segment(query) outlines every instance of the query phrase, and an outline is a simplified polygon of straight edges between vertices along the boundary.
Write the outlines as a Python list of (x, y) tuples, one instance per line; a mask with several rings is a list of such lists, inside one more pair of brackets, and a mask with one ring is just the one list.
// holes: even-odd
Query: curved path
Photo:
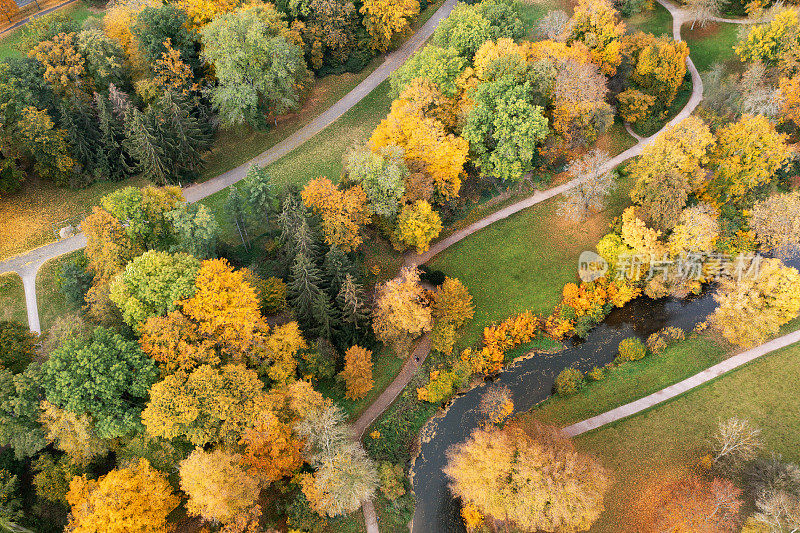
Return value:
[[(268, 165), (288, 154), (333, 123), (385, 80), (430, 38), (440, 21), (447, 17), (458, 0), (446, 0), (442, 5), (423, 26), (398, 49), (388, 54), (383, 63), (357, 86), (332, 106), (296, 132), (248, 162), (238, 167), (205, 182), (184, 188), (183, 193), (188, 202), (196, 202), (244, 178), (251, 164)], [(35, 249), (24, 254), (0, 261), (0, 274), (12, 272), (18, 273), (22, 278), (25, 291), (29, 327), (32, 331), (41, 332), (39, 319), (35, 283), (36, 275), (42, 264), (49, 260), (86, 247), (86, 236), (80, 233), (72, 237)]]

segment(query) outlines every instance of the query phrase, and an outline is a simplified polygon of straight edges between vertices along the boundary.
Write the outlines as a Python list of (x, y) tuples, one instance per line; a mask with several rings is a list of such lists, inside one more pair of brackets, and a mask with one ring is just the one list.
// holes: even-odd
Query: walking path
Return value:
[(566, 427), (562, 431), (570, 438), (641, 412), (662, 403), (710, 381), (730, 371), (740, 367), (762, 356), (800, 341), (800, 330), (798, 330), (741, 353), (711, 367), (682, 381), (635, 401), (616, 408), (596, 416)]
[[(387, 55), (383, 63), (350, 92), (320, 115), (296, 132), (248, 162), (208, 181), (187, 187), (183, 191), (185, 197), (188, 202), (196, 202), (244, 178), (251, 164), (268, 165), (288, 154), (333, 123), (384, 81), (430, 38), (440, 21), (448, 16), (458, 0), (446, 0), (425, 24), (397, 50)], [(0, 273), (16, 272), (22, 277), (25, 290), (29, 326), (32, 331), (41, 332), (36, 302), (35, 281), (36, 275), (42, 264), (49, 260), (86, 247), (86, 238), (82, 232), (75, 236), (38, 248), (24, 254), (0, 261)]]

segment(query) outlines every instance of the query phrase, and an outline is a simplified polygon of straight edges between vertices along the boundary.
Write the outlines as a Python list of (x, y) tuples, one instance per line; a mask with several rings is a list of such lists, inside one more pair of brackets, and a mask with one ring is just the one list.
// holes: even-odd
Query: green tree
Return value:
[(288, 29), (271, 4), (260, 4), (218, 16), (201, 30), (205, 58), (212, 64), (219, 82), (212, 92), (212, 100), (219, 113), (221, 122), (226, 125), (248, 124), (257, 128), (265, 128), (267, 115), (276, 116), (296, 108), (299, 104), (302, 86), (307, 82), (309, 75), (301, 49), (287, 38), (286, 33)]
[(87, 344), (69, 340), (52, 352), (48, 360), (43, 364), (41, 381), (47, 400), (57, 406), (77, 414), (87, 413), (95, 419), (99, 436), (103, 438), (114, 438), (127, 435), (139, 428), (141, 407), (158, 375), (158, 370), (153, 361), (144, 355), (137, 342), (125, 340), (122, 336), (99, 326), (94, 330), (91, 342)]
[(138, 13), (131, 28), (132, 33), (136, 38), (137, 50), (148, 63), (155, 64), (166, 50), (165, 42), (169, 42), (172, 47), (180, 53), (181, 58), (194, 66), (198, 66), (198, 57), (196, 51), (195, 39), (190, 32), (186, 12), (173, 3), (155, 6), (147, 6)]
[(23, 372), (28, 365), (36, 358), (37, 354), (35, 344), (39, 336), (30, 331), (28, 327), (20, 323), (9, 321), (0, 321), (0, 368), (4, 368), (16, 374)]
[(206, 259), (214, 257), (220, 229), (215, 217), (208, 207), (203, 204), (194, 204), (182, 205), (167, 214), (168, 219), (172, 226), (177, 242), (169, 249), (173, 252), (185, 252), (199, 259)]
[(470, 5), (466, 3), (459, 3), (452, 11), (449, 17), (440, 23), (433, 35), (433, 42), (443, 48), (454, 48), (459, 55), (469, 60), (473, 58), (478, 49), (484, 42), (501, 38), (518, 38), (524, 34), (524, 27), (511, 2), (504, 0), (486, 0)]
[(184, 253), (171, 253), (152, 250), (138, 257), (128, 264), (123, 272), (115, 278), (110, 287), (110, 297), (120, 310), (125, 321), (132, 327), (136, 328), (152, 316), (165, 316), (176, 308), (177, 301), (194, 296), (195, 288), (194, 284), (200, 265), (199, 259)]
[(311, 331), (318, 323), (319, 313), (323, 310), (318, 308), (321, 304), (324, 292), (321, 287), (322, 283), (322, 275), (315, 263), (304, 253), (300, 252), (295, 257), (291, 270), (291, 276), (288, 286), (289, 302), (297, 319), (304, 331)]
[(62, 129), (56, 129), (52, 119), (46, 110), (41, 110), (28, 106), (22, 110), (20, 119), (17, 126), (21, 147), (30, 155), (34, 162), (34, 169), (40, 176), (52, 180), (59, 185), (68, 185), (72, 179), (75, 163), (69, 151), (67, 140), (67, 132)]
[(249, 239), (246, 222), (247, 218), (245, 201), (240, 193), (237, 185), (234, 184), (229, 187), (228, 195), (225, 202), (224, 209), (237, 229), (243, 245), (246, 247)]
[(210, 148), (212, 139), (196, 117), (191, 103), (184, 97), (168, 89), (161, 97), (148, 108), (147, 113), (153, 116), (151, 123), (155, 124), (156, 137), (161, 142), (161, 150), (167, 163), (168, 173), (165, 181), (172, 183), (184, 180), (193, 180), (199, 177), (199, 173), (202, 167), (202, 154)]
[(143, 113), (134, 107), (130, 107), (125, 116), (125, 136), (124, 147), (134, 161), (136, 170), (148, 179), (156, 183), (163, 184), (168, 182), (169, 170), (163, 146), (157, 136), (155, 126), (151, 121), (151, 115)]
[(174, 238), (172, 227), (168, 219), (167, 214), (176, 208), (183, 199), (181, 191), (176, 187), (166, 187), (160, 188), (149, 186), (142, 188), (128, 186), (114, 191), (101, 199), (101, 206), (124, 226), (125, 233), (135, 248), (142, 250), (167, 248)]
[(437, 87), (442, 94), (449, 97), (454, 97), (458, 91), (456, 80), (466, 68), (468, 63), (454, 48), (429, 45), (416, 53), (400, 67), (391, 74), (390, 81), (393, 97), (399, 96), (410, 84), (415, 78), (425, 78)]
[(272, 182), (272, 178), (266, 166), (261, 166), (253, 163), (248, 170), (247, 174), (241, 185), (243, 195), (247, 204), (250, 209), (253, 222), (262, 226), (268, 224), (275, 211), (275, 206), (276, 196)]
[(39, 416), (39, 405), (43, 396), (43, 391), (39, 383), (40, 364), (35, 363), (28, 366), (23, 373), (14, 374), (5, 369), (0, 369), (0, 445), (13, 447), (16, 458), (31, 457), (47, 445), (44, 434), (38, 420)]
[(402, 148), (394, 146), (390, 146), (382, 149), (379, 154), (374, 153), (365, 147), (354, 151), (348, 157), (345, 169), (350, 180), (361, 184), (369, 202), (369, 207), (372, 212), (383, 217), (393, 217), (397, 212), (400, 201), (405, 193), (405, 181), (410, 173), (404, 159), (404, 152)]

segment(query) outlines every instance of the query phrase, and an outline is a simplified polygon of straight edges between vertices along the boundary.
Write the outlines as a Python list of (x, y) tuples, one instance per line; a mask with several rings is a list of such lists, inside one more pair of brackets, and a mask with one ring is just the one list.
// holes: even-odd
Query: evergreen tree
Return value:
[(170, 248), (171, 252), (183, 251), (201, 259), (206, 259), (214, 257), (220, 228), (214, 216), (204, 204), (184, 205), (166, 215), (171, 222), (179, 243)]
[(322, 280), (319, 269), (310, 258), (303, 253), (297, 253), (291, 269), (291, 276), (289, 286), (289, 302), (300, 325), (304, 332), (309, 333), (314, 329), (316, 318), (319, 314), (316, 307), (321, 308), (320, 304), (316, 303), (321, 294), (325, 294), (320, 287)]
[(338, 311), (333, 305), (330, 297), (327, 292), (321, 290), (314, 298), (312, 308), (315, 325), (309, 330), (314, 336), (321, 337), (329, 340), (333, 338), (340, 323), (340, 319), (338, 315)]
[(369, 322), (369, 314), (363, 289), (355, 280), (352, 274), (347, 273), (345, 276), (340, 290), (336, 298), (336, 303), (340, 314), (341, 328), (343, 333), (351, 344), (356, 341), (361, 340), (369, 330), (368, 326)]
[(152, 113), (144, 114), (135, 107), (129, 106), (125, 114), (125, 126), (126, 138), (123, 145), (132, 156), (135, 163), (134, 169), (157, 184), (163, 184), (167, 183), (170, 173), (168, 169), (169, 161), (165, 159), (165, 154), (157, 132), (157, 128), (153, 127), (152, 120)]
[(171, 181), (178, 179), (187, 179), (192, 180), (197, 177), (202, 166), (202, 153), (210, 148), (211, 138), (203, 130), (195, 117), (187, 100), (168, 90), (153, 106), (154, 120), (157, 127), (158, 138), (162, 140), (162, 148), (165, 157), (169, 164)]
[(346, 275), (351, 272), (352, 266), (348, 256), (338, 246), (332, 245), (328, 250), (324, 258), (323, 267), (324, 277), (329, 293), (334, 299), (340, 290)]
[(275, 196), (270, 174), (265, 167), (254, 164), (248, 170), (247, 175), (242, 184), (243, 188), (243, 194), (251, 211), (253, 218), (253, 222), (263, 225), (267, 225), (274, 211)]
[(76, 98), (70, 98), (68, 103), (65, 99), (61, 105), (62, 126), (66, 130), (72, 157), (82, 165), (84, 171), (79, 174), (86, 181), (81, 185), (86, 185), (97, 179), (103, 179), (100, 155), (102, 154), (101, 145), (101, 133), (96, 112), (91, 104)]
[(247, 229), (245, 225), (245, 216), (244, 201), (236, 185), (231, 185), (225, 205), (225, 210), (235, 226), (236, 226), (243, 244), (246, 248)]
[(128, 178), (131, 168), (134, 164), (130, 156), (123, 148), (123, 142), (125, 138), (124, 129), (124, 122), (113, 111), (110, 98), (96, 92), (94, 96), (97, 113), (98, 128), (100, 132), (99, 147), (97, 158), (97, 166), (99, 174), (105, 179), (117, 181)]

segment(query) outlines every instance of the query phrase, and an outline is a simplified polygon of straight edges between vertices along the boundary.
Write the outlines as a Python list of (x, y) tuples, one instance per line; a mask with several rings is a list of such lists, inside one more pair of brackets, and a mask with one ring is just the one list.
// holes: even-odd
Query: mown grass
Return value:
[(743, 65), (734, 52), (733, 47), (738, 41), (738, 32), (741, 26), (736, 24), (711, 22), (702, 27), (696, 24), (693, 30), (690, 25), (685, 25), (682, 29), (682, 36), (689, 46), (691, 58), (699, 72), (703, 73), (711, 69), (714, 64), (718, 63), (723, 64), (727, 72), (742, 72)]
[(762, 430), (765, 454), (780, 453), (786, 461), (800, 461), (800, 434), (796, 430), (800, 422), (800, 412), (797, 408), (796, 378), (800, 370), (800, 346), (794, 345), (761, 358), (716, 380), (645, 412), (578, 437), (577, 442), (580, 449), (596, 456), (611, 470), (616, 482), (606, 496), (606, 510), (590, 531), (598, 533), (625, 531), (626, 510), (649, 480), (666, 474), (690, 470), (708, 450), (707, 439), (714, 433), (718, 421), (734, 416), (747, 419)]
[(577, 259), (583, 250), (593, 250), (600, 237), (608, 232), (608, 223), (630, 204), (628, 193), (631, 185), (629, 177), (622, 177), (607, 200), (606, 209), (581, 223), (570, 223), (555, 213), (562, 199), (554, 198), (495, 223), (452, 246), (434, 258), (428, 266), (444, 271), (448, 276), (457, 278), (465, 284), (474, 298), (476, 310), (474, 318), (465, 325), (465, 332), (459, 344), (469, 345), (478, 340), (485, 326), (527, 309), (548, 315), (560, 300), (563, 286), (577, 279)]
[(624, 18), (628, 33), (634, 33), (640, 31), (646, 33), (650, 33), (658, 37), (664, 35), (671, 37), (672, 33), (672, 18), (668, 10), (659, 4), (655, 2), (653, 9), (648, 9)]
[(40, 322), (42, 332), (47, 332), (57, 318), (70, 313), (75, 313), (80, 310), (79, 306), (75, 306), (68, 302), (58, 287), (57, 278), (61, 265), (74, 259), (75, 256), (83, 252), (77, 251), (46, 262), (40, 269), (36, 279), (36, 288)]
[(25, 305), (25, 301), (24, 290), (22, 280), (19, 275), (12, 273), (8, 273), (0, 275), (0, 320), (13, 321), (27, 325), (27, 313)]

